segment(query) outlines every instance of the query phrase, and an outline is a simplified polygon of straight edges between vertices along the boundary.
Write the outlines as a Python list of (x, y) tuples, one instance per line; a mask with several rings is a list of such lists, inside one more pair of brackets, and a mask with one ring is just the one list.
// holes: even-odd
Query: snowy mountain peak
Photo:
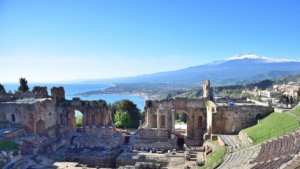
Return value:
[(252, 54), (239, 54), (241, 55), (234, 56), (227, 59), (225, 59), (225, 61), (240, 60), (248, 59), (252, 60), (256, 60), (267, 63), (272, 63), (289, 62), (300, 62), (300, 60), (296, 60), (284, 59), (271, 58), (262, 56), (260, 56)]

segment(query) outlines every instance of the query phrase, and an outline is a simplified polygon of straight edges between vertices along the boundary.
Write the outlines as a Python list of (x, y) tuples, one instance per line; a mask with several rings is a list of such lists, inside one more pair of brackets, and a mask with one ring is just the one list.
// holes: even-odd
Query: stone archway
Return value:
[(176, 111), (175, 116), (175, 132), (178, 134), (182, 134), (185, 138), (187, 135), (187, 128), (188, 118), (188, 114), (184, 111)]
[(42, 119), (38, 120), (37, 124), (36, 125), (36, 133), (40, 135), (45, 133), (45, 128), (46, 128), (44, 120), (40, 120)]

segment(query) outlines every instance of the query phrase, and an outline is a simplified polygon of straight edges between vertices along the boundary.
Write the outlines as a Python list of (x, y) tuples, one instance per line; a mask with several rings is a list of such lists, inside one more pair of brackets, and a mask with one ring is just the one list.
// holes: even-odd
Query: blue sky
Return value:
[(249, 53), (275, 58), (300, 59), (300, 1), (296, 0), (221, 0), (217, 1), (183, 0), (67, 0), (38, 0), (34, 1), (28, 0), (0, 0), (0, 82), (16, 82), (21, 75), (33, 82), (57, 82), (80, 79), (98, 79), (137, 75), (178, 69), (224, 59), (238, 54)]

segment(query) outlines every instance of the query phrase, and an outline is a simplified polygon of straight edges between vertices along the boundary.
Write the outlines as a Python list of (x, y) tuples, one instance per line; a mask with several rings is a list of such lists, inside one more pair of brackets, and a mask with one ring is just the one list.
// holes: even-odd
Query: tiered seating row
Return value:
[(273, 169), (280, 168), (282, 164), (283, 164), (291, 160), (293, 158), (290, 156), (284, 156), (286, 157), (279, 158), (275, 160), (273, 160), (266, 162), (257, 164), (253, 167), (251, 168), (254, 169)]
[(298, 153), (300, 146), (300, 137), (299, 133), (291, 133), (275, 140), (270, 141), (261, 145), (261, 150), (259, 154), (254, 161), (251, 162), (253, 163), (259, 163), (274, 159), (274, 158), (296, 154)]
[[(250, 166), (249, 163), (253, 158), (258, 150), (255, 148), (248, 148), (250, 149), (246, 149), (242, 150), (227, 154), (224, 159), (223, 163), (217, 168), (221, 169), (236, 168), (246, 167), (246, 166)], [(247, 167), (249, 168), (251, 167)]]
[(258, 156), (250, 163), (255, 164), (255, 166), (251, 169), (268, 168), (280, 168), (280, 166), (287, 162), (291, 160), (294, 155), (299, 153), (300, 147), (300, 134), (298, 130), (297, 132), (293, 132), (277, 139), (276, 140), (272, 140), (268, 142), (261, 145), (261, 149)]

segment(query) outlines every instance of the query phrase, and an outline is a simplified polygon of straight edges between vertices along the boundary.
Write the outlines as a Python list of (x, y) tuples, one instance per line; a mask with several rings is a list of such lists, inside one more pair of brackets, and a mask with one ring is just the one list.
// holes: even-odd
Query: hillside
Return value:
[(81, 95), (104, 94), (110, 94), (117, 93), (137, 95), (143, 96), (147, 99), (155, 99), (170, 98), (175, 96), (182, 97), (196, 98), (202, 95), (201, 90), (201, 86), (204, 80), (208, 79), (211, 81), (211, 85), (216, 92), (220, 92), (227, 89), (252, 89), (257, 86), (262, 89), (270, 87), (275, 83), (278, 83), (294, 81), (300, 81), (300, 61), (295, 60), (277, 59), (269, 58), (253, 55), (240, 55), (235, 57), (229, 58), (222, 61), (218, 61), (210, 64), (201, 65), (175, 71), (158, 73), (133, 77), (106, 80), (106, 82), (112, 82), (116, 85), (106, 88), (107, 89), (80, 93), (77, 94)]
[(286, 84), (291, 82), (300, 83), (300, 74), (296, 75), (295, 75), (284, 78), (279, 79), (274, 82), (277, 84)]
[(125, 78), (112, 79), (113, 82), (118, 83), (157, 83), (180, 84), (187, 84), (195, 86), (201, 84), (206, 79), (210, 79), (213, 85), (237, 84), (242, 83), (250, 83), (255, 82), (266, 79), (275, 79), (287, 77), (293, 75), (300, 74), (300, 62), (295, 60), (277, 59), (269, 58), (253, 55), (240, 55), (235, 57), (229, 58), (222, 61), (218, 61), (208, 64), (196, 66), (174, 71), (156, 73), (152, 74), (138, 76)]

